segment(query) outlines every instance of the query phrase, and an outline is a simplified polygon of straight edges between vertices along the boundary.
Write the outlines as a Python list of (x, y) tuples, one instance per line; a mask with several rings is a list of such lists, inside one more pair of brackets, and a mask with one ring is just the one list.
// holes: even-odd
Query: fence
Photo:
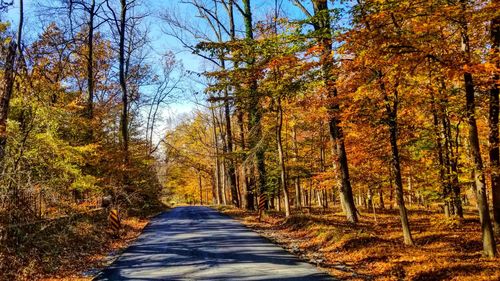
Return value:
[(100, 197), (96, 197), (86, 198), (85, 194), (77, 194), (74, 192), (69, 192), (62, 194), (52, 190), (43, 189), (36, 187), (22, 188), (0, 189), (0, 239), (4, 239), (9, 229), (18, 228), (26, 228), (43, 223), (49, 223), (58, 220), (62, 220), (79, 215), (101, 210), (101, 201)]

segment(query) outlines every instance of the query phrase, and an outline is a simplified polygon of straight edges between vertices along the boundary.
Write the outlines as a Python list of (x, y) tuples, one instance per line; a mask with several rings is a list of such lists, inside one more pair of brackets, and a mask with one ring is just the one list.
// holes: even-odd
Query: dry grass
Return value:
[(466, 214), (465, 219), (446, 219), (442, 214), (425, 210), (410, 210), (410, 220), (416, 247), (403, 246), (399, 218), (396, 210), (386, 210), (376, 215), (377, 222), (372, 214), (363, 214), (358, 225), (352, 225), (346, 222), (342, 213), (335, 209), (326, 211), (314, 209), (310, 214), (297, 213), (286, 220), (282, 214), (275, 212), (269, 212), (262, 222), (258, 222), (256, 214), (227, 208), (224, 212), (241, 220), (245, 224), (303, 258), (319, 265), (327, 270), (334, 276), (344, 280), (475, 280), (500, 280), (500, 258), (491, 259), (483, 258), (481, 253), (482, 247), (479, 220), (472, 210)]
[(113, 238), (107, 222), (106, 214), (101, 214), (77, 218), (63, 223), (57, 223), (32, 231), (21, 233), (17, 245), (2, 245), (0, 249), (0, 280), (91, 280), (91, 277), (82, 277), (82, 272), (89, 269), (103, 267), (105, 259), (109, 253), (120, 250), (125, 247), (139, 235), (149, 219), (127, 218), (122, 221), (123, 228), (118, 239)]

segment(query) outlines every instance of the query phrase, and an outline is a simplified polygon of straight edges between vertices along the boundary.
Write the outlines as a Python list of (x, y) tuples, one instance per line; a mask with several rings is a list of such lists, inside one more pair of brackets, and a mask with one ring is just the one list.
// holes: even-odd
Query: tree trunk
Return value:
[(411, 207), (413, 203), (413, 197), (412, 182), (411, 171), (410, 169), (410, 173), (408, 177), (408, 205)]
[(378, 191), (379, 199), (379, 208), (381, 209), (385, 209), (385, 206), (383, 196), (383, 192), (382, 187), (379, 187)]
[(296, 168), (296, 174), (294, 179), (295, 191), (295, 207), (299, 210), (302, 206), (301, 193), (300, 178), (298, 174), (297, 166), (298, 162), (298, 150), (297, 135), (296, 126), (294, 125), (292, 129), (293, 147), (294, 152), (294, 156), (293, 160), (295, 164)]
[(121, 6), (120, 20), (119, 37), (119, 82), (122, 93), (122, 109), (120, 126), (121, 132), (122, 142), (122, 146), (124, 161), (127, 165), (129, 160), (128, 155), (129, 142), (128, 125), (128, 97), (126, 81), (125, 68), (125, 42), (126, 26), (127, 0), (120, 0)]
[[(492, 86), (490, 90), (489, 126), (489, 141), (490, 145), (489, 154), (491, 169), (492, 196), (493, 214), (493, 223), (496, 234), (500, 236), (500, 169), (499, 132), (498, 128), (499, 118), (499, 89), (498, 84), (500, 79), (498, 72), (493, 75)], [(500, 54), (500, 17), (496, 17), (491, 23), (492, 55), (494, 58)], [(500, 68), (500, 64), (497, 60), (496, 65), (497, 69)]]
[(456, 215), (462, 218), (463, 214), (460, 191), (460, 186), (458, 176), (458, 149), (457, 151), (459, 145), (458, 141), (459, 129), (458, 124), (456, 130), (456, 136), (454, 139), (451, 132), (451, 127), (450, 120), (443, 108), (442, 119), (443, 127), (444, 131), (445, 149), (446, 149), (445, 154), (446, 172), (448, 199), (446, 202), (448, 206), (449, 210), (451, 214)]
[(217, 130), (216, 119), (213, 106), (209, 109), (211, 110), (212, 118), (213, 132), (213, 136), (215, 155), (215, 174), (214, 179), (215, 183), (215, 192), (216, 204), (219, 205), (221, 204), (222, 193), (221, 188), (220, 170), (219, 151), (218, 143), (217, 138)]
[(202, 186), (202, 182), (201, 171), (198, 171), (198, 181), (200, 196), (200, 205), (203, 205), (203, 197)]
[(223, 160), (221, 163), (221, 170), (220, 168), (222, 186), (221, 195), (222, 203), (223, 205), (227, 205), (226, 188), (226, 177), (225, 172), (226, 174), (225, 164)]
[(283, 110), (280, 96), (278, 99), (278, 110), (277, 131), (276, 133), (277, 137), (278, 153), (280, 169), (280, 173), (281, 185), (283, 192), (285, 212), (285, 216), (288, 217), (290, 216), (290, 206), (288, 190), (287, 183), (287, 177), (284, 157), (282, 141), (282, 137), (283, 115)]
[(371, 187), (368, 188), (367, 201), (367, 206), (368, 208), (372, 208), (372, 209), (374, 208), (373, 195), (373, 191)]
[[(212, 170), (211, 179), (211, 186), (212, 196), (212, 200), (211, 200), (213, 205), (220, 205), (217, 202), (217, 198), (216, 191), (217, 193), (215, 182), (215, 170), (216, 169)], [(208, 191), (207, 192), (208, 194)], [(208, 199), (208, 196), (207, 197)]]
[[(7, 141), (7, 121), (13, 89), (14, 79), (14, 66), (16, 55), (16, 43), (10, 42), (7, 47), (3, 51), (6, 52), (5, 67), (2, 79), (1, 91), (0, 96), (0, 161), (4, 161), (3, 160), (5, 156), (5, 152)], [(5, 48), (3, 45), (2, 48)]]
[(3, 75), (0, 87), (0, 160), (0, 164), (4, 160), (6, 152), (7, 140), (7, 124), (8, 114), (10, 107), (10, 101), (12, 96), (15, 77), (15, 72), (14, 67), (16, 59), (16, 49), (19, 55), (19, 61), (21, 61), (22, 55), (22, 50), (21, 46), (24, 17), (24, 0), (19, 0), (19, 19), (17, 37), (17, 44), (11, 41), (6, 47), (4, 42), (2, 45), (2, 53), (5, 53), (5, 58)]
[(338, 158), (337, 161), (339, 163), (339, 167), (341, 176), (341, 183), (340, 194), (345, 210), (348, 222), (357, 223), (358, 220), (357, 215), (357, 211), (354, 202), (350, 181), (347, 156), (345, 148), (342, 129), (338, 125), (336, 119), (332, 118), (330, 121), (330, 132), (334, 140), (336, 140), (336, 154)]
[(414, 245), (410, 229), (407, 212), (405, 205), (404, 198), (403, 185), (401, 173), (400, 160), (397, 139), (398, 130), (397, 121), (398, 99), (397, 85), (395, 85), (393, 101), (391, 102), (385, 88), (384, 82), (380, 80), (380, 85), (381, 91), (384, 97), (385, 104), (387, 115), (387, 119), (389, 127), (391, 151), (392, 151), (391, 164), (393, 174), (396, 187), (396, 198), (399, 210), (403, 233), (404, 241), (405, 245)]
[[(391, 171), (390, 174), (389, 181), (390, 185), (390, 189), (389, 204), (389, 209), (392, 209), (394, 204), (393, 200), (394, 196), (393, 197), (394, 193), (393, 176)], [(392, 171), (392, 168), (391, 169)]]
[[(255, 164), (257, 171), (257, 180), (252, 182), (256, 182), (256, 188), (260, 194), (265, 194), (266, 181), (265, 152), (265, 146), (259, 143), (262, 137), (261, 119), (262, 115), (259, 99), (259, 94), (257, 91), (257, 82), (256, 78), (252, 78), (250, 82), (250, 87), (249, 124), (249, 130), (253, 132), (250, 136), (250, 147), (255, 150)], [(249, 43), (254, 41), (253, 34), (252, 17), (250, 0), (243, 0), (244, 10), (243, 14), (245, 27), (246, 39)], [(255, 59), (251, 58), (248, 62), (249, 68), (251, 68), (255, 62)], [(251, 176), (254, 176), (253, 172)]]
[(240, 208), (240, 201), (238, 196), (238, 192), (236, 184), (236, 179), (234, 162), (232, 152), (233, 154), (233, 143), (231, 125), (230, 114), (228, 90), (225, 88), (224, 94), (225, 102), (224, 100), (225, 122), (226, 128), (225, 132), (226, 137), (227, 153), (229, 157), (227, 160), (228, 164), (228, 177), (231, 193), (232, 204), (237, 207)]
[(301, 178), (297, 177), (294, 179), (295, 191), (295, 199), (296, 199), (295, 203), (295, 207), (298, 209), (300, 209), (302, 206), (302, 200), (301, 196), (302, 192), (301, 193), (300, 179)]
[[(348, 162), (345, 147), (343, 131), (340, 125), (336, 115), (339, 110), (339, 105), (329, 100), (329, 121), (330, 133), (336, 149), (337, 161), (339, 165), (339, 170), (341, 177), (341, 184), (340, 194), (343, 199), (347, 220), (353, 223), (357, 223), (358, 219), (353, 197), (349, 174)], [(328, 15), (328, 2), (325, 0), (313, 0), (313, 3), (315, 15), (319, 15), (322, 20), (314, 25), (315, 31), (321, 31), (324, 36), (319, 38), (320, 44), (323, 49), (320, 60), (322, 65), (323, 78), (328, 94), (328, 99), (333, 99), (338, 95), (335, 86), (335, 82), (331, 72), (333, 68), (333, 60), (331, 57), (332, 50), (331, 27), (330, 17)]]
[(448, 216), (446, 211), (447, 197), (446, 195), (448, 190), (446, 176), (447, 172), (446, 171), (445, 158), (443, 150), (443, 140), (441, 136), (442, 135), (441, 130), (439, 124), (440, 116), (438, 116), (438, 112), (443, 115), (443, 111), (439, 110), (442, 106), (436, 105), (436, 99), (433, 93), (431, 91), (431, 101), (434, 131), (436, 144), (436, 152), (438, 161), (439, 169), (439, 178), (441, 186), (443, 200), (445, 208), (445, 215)]
[(472, 75), (469, 73), (464, 73), (464, 78), (466, 93), (466, 111), (469, 130), (469, 140), (472, 160), (474, 167), (474, 178), (476, 189), (476, 197), (480, 218), (481, 224), (484, 254), (489, 257), (494, 257), (496, 254), (496, 248), (488, 205), (486, 190), (486, 186), (482, 160), (480, 149), (478, 133), (475, 115), (475, 106), (474, 87)]
[[(472, 74), (466, 71), (463, 76), (464, 79), (466, 100), (466, 114), (469, 131), (469, 140), (471, 156), (474, 168), (474, 179), (476, 187), (476, 194), (481, 224), (483, 245), (483, 251), (486, 256), (493, 257), (496, 255), (496, 248), (488, 205), (486, 190), (485, 176), (484, 174), (482, 158), (480, 151), (480, 146), (475, 114), (475, 92), (473, 78)], [(471, 54), (467, 23), (464, 16), (461, 23), (462, 50), (467, 62), (470, 62), (470, 58)], [(465, 14), (466, 9), (467, 9), (465, 0), (461, 0), (462, 8)]]
[(328, 193), (326, 189), (323, 189), (322, 192), (322, 196), (324, 201), (323, 204), (324, 208), (328, 208), (329, 207), (328, 202)]
[[(88, 35), (87, 46), (88, 50), (87, 65), (87, 118), (92, 120), (93, 116), (93, 110), (94, 88), (94, 71), (93, 63), (94, 59), (93, 50), (94, 26), (95, 4), (95, 0), (92, 0), (89, 8)], [(92, 126), (90, 126), (90, 134), (90, 138), (92, 135)]]
[[(242, 156), (240, 168), (241, 177), (241, 181), (243, 186), (244, 200), (244, 207), (248, 210), (255, 210), (254, 203), (254, 191), (250, 188), (251, 186), (248, 181), (247, 173), (247, 169), (245, 163), (245, 156)], [(239, 129), (240, 142), (241, 146), (241, 151), (245, 153), (246, 147), (245, 140), (245, 136), (243, 116), (243, 112), (240, 107), (237, 110), (237, 118)]]

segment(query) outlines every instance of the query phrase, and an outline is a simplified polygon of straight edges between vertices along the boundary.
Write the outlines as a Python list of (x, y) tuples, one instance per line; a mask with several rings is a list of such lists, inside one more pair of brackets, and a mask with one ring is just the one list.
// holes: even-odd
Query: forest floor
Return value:
[(96, 214), (88, 215), (72, 219), (63, 223), (56, 222), (45, 226), (35, 232), (27, 234), (22, 234), (22, 241), (14, 245), (0, 245), (0, 280), (91, 280), (96, 271), (108, 265), (112, 261), (109, 256), (117, 256), (120, 251), (128, 246), (131, 242), (137, 238), (147, 224), (151, 216), (129, 217), (122, 220), (122, 227), (119, 238), (114, 238), (108, 224), (107, 217), (103, 211)]
[(252, 229), (298, 256), (327, 270), (334, 276), (342, 280), (411, 280), (415, 281), (430, 280), (500, 280), (500, 258), (491, 259), (483, 258), (481, 253), (482, 247), (479, 219), (472, 209), (467, 212), (464, 219), (445, 218), (443, 214), (427, 210), (410, 210), (410, 220), (413, 237), (417, 246), (407, 246), (403, 245), (400, 221), (397, 210), (379, 210), (376, 215), (363, 213), (357, 226), (347, 223), (345, 217), (339, 209), (314, 209), (308, 212), (296, 213), (286, 220), (282, 213), (269, 211), (259, 223), (256, 212), (248, 212), (224, 206), (221, 211), (239, 220)]

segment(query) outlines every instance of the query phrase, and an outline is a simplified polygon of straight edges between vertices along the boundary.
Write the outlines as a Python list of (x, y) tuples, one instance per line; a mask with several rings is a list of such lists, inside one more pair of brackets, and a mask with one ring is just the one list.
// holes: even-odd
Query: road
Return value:
[(264, 239), (235, 220), (208, 207), (196, 206), (188, 206), (175, 208), (154, 218), (141, 235), (114, 263), (93, 280), (272, 280), (333, 280), (327, 274), (321, 272), (312, 265), (301, 261), (278, 246)]

